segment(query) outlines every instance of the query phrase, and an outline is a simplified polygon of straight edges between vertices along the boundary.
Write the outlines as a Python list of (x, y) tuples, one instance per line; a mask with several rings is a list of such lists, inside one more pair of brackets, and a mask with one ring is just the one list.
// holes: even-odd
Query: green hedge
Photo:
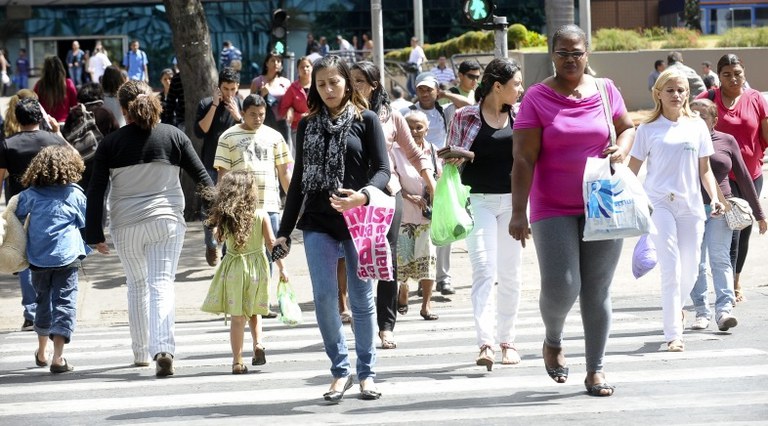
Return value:
[(649, 48), (651, 42), (635, 31), (613, 28), (603, 28), (594, 33), (592, 51), (631, 51)]
[(768, 47), (768, 27), (761, 27), (759, 28), (732, 28), (725, 33), (717, 45), (719, 47)]
[(692, 48), (700, 47), (699, 38), (700, 34), (696, 31), (685, 28), (673, 28), (665, 37), (665, 43), (663, 43), (661, 47), (665, 49)]

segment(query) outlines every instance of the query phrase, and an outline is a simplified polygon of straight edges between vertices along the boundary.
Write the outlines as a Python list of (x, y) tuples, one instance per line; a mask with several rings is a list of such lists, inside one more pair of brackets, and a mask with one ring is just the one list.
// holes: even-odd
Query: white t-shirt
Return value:
[[(437, 108), (433, 108), (429, 110), (422, 109), (420, 104), (418, 102), (414, 104), (417, 110), (424, 112), (429, 122), (428, 132), (425, 138), (426, 141), (434, 145), (439, 149), (443, 148), (445, 145), (447, 136), (446, 123)], [(399, 111), (405, 117), (408, 113), (412, 111), (410, 108), (405, 108)]]
[(93, 82), (99, 82), (100, 77), (104, 74), (104, 70), (111, 65), (111, 62), (107, 56), (107, 55), (102, 52), (97, 53), (89, 59), (89, 71), (92, 75)]
[(681, 117), (675, 123), (661, 115), (655, 122), (641, 124), (638, 128), (630, 155), (647, 163), (647, 172), (644, 187), (651, 201), (655, 205), (663, 200), (669, 200), (671, 193), (686, 200), (689, 211), (705, 219), (699, 172), (699, 159), (711, 156), (714, 152), (711, 136), (705, 122), (699, 118)]
[(415, 63), (420, 66), (423, 62), (425, 58), (425, 55), (423, 50), (421, 46), (418, 45), (414, 48), (413, 48), (410, 54), (408, 62), (409, 62)]

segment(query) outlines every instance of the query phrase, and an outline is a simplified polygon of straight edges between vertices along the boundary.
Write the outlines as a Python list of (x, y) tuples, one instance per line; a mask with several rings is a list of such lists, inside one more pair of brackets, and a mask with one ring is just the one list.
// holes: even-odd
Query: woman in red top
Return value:
[[(733, 136), (737, 141), (743, 158), (754, 184), (758, 197), (761, 192), (763, 183), (762, 168), (764, 151), (768, 144), (768, 102), (758, 91), (743, 87), (746, 80), (744, 65), (735, 54), (726, 54), (721, 57), (717, 65), (717, 70), (721, 83), (721, 87), (701, 94), (696, 98), (710, 98), (717, 105), (718, 115), (715, 129)], [(739, 278), (745, 262), (752, 226), (739, 231), (734, 231), (731, 247), (731, 261), (734, 268), (734, 291), (737, 303), (743, 300)], [(737, 185), (733, 171), (729, 175), (732, 192), (735, 197), (746, 198)]]
[(281, 98), (278, 111), (279, 115), (284, 117), (291, 128), (291, 140), (289, 143), (292, 155), (295, 156), (295, 143), (298, 124), (301, 119), (308, 114), (307, 95), (312, 82), (311, 76), (313, 68), (311, 60), (305, 56), (299, 59), (297, 63), (298, 75), (298, 79), (291, 84), (286, 91), (285, 95)]
[(40, 80), (35, 84), (34, 89), (38, 96), (41, 104), (48, 114), (61, 123), (65, 122), (70, 108), (77, 105), (77, 90), (72, 80), (66, 77), (66, 71), (62, 62), (57, 56), (47, 56), (43, 64)]

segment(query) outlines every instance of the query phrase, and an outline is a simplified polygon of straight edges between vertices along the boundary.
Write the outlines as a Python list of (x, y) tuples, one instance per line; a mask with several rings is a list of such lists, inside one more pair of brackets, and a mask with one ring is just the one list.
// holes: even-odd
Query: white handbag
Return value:
[(752, 210), (747, 201), (737, 197), (733, 197), (726, 199), (730, 205), (730, 209), (725, 212), (725, 217), (728, 227), (733, 230), (741, 230), (751, 225), (754, 220)]

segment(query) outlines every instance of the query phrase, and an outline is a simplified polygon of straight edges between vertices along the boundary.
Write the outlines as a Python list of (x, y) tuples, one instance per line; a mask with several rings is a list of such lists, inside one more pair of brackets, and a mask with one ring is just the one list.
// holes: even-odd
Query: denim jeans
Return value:
[(37, 301), (36, 303), (37, 295), (35, 289), (32, 283), (31, 272), (28, 268), (18, 273), (19, 280), (22, 297), (21, 303), (24, 309), (23, 315), (26, 320), (34, 321), (36, 313)]
[(80, 66), (74, 66), (70, 68), (69, 67), (70, 75), (70, 76), (76, 86), (78, 86), (82, 85), (82, 76), (83, 68)]
[(375, 318), (373, 291), (373, 282), (369, 280), (361, 280), (357, 275), (358, 260), (357, 253), (352, 240), (338, 241), (326, 233), (311, 231), (303, 231), (304, 245), (310, 277), (312, 283), (316, 317), (323, 340), (325, 351), (331, 362), (331, 373), (336, 378), (345, 377), (351, 374), (348, 349), (338, 307), (337, 263), (340, 245), (345, 255), (349, 299), (352, 313), (357, 361), (356, 370), (359, 381), (375, 377), (373, 369), (376, 361), (376, 352), (374, 344)]
[(731, 242), (732, 231), (728, 226), (724, 216), (710, 217), (710, 207), (705, 205), (707, 213), (704, 235), (701, 247), (701, 257), (698, 278), (690, 295), (695, 307), (697, 317), (705, 317), (712, 320), (712, 315), (708, 301), (707, 276), (707, 265), (711, 271), (715, 292), (715, 310), (718, 318), (722, 313), (730, 313), (735, 302), (733, 272), (729, 253)]
[(76, 309), (78, 290), (78, 267), (69, 266), (60, 268), (50, 268), (32, 271), (32, 281), (37, 292), (37, 309), (34, 326), (36, 333), (41, 336), (61, 336), (65, 338), (65, 343), (69, 343), (76, 324)]
[[(502, 344), (513, 344), (515, 340), (515, 326), (520, 300), (522, 280), (522, 247), (520, 242), (513, 239), (507, 230), (512, 214), (512, 205), (511, 194), (470, 194), (475, 223), (474, 228), (467, 238), (467, 243), (473, 278), (471, 295), (478, 346)], [(496, 291), (495, 319), (492, 304), (494, 287)], [(493, 285), (498, 281), (498, 286)]]
[[(206, 247), (215, 249), (218, 245), (213, 233), (213, 229), (209, 227), (204, 225), (204, 239)], [(205, 168), (214, 185), (218, 184), (217, 183), (218, 173), (216, 169)], [(205, 220), (207, 217), (207, 211), (201, 208), (201, 220)]]

